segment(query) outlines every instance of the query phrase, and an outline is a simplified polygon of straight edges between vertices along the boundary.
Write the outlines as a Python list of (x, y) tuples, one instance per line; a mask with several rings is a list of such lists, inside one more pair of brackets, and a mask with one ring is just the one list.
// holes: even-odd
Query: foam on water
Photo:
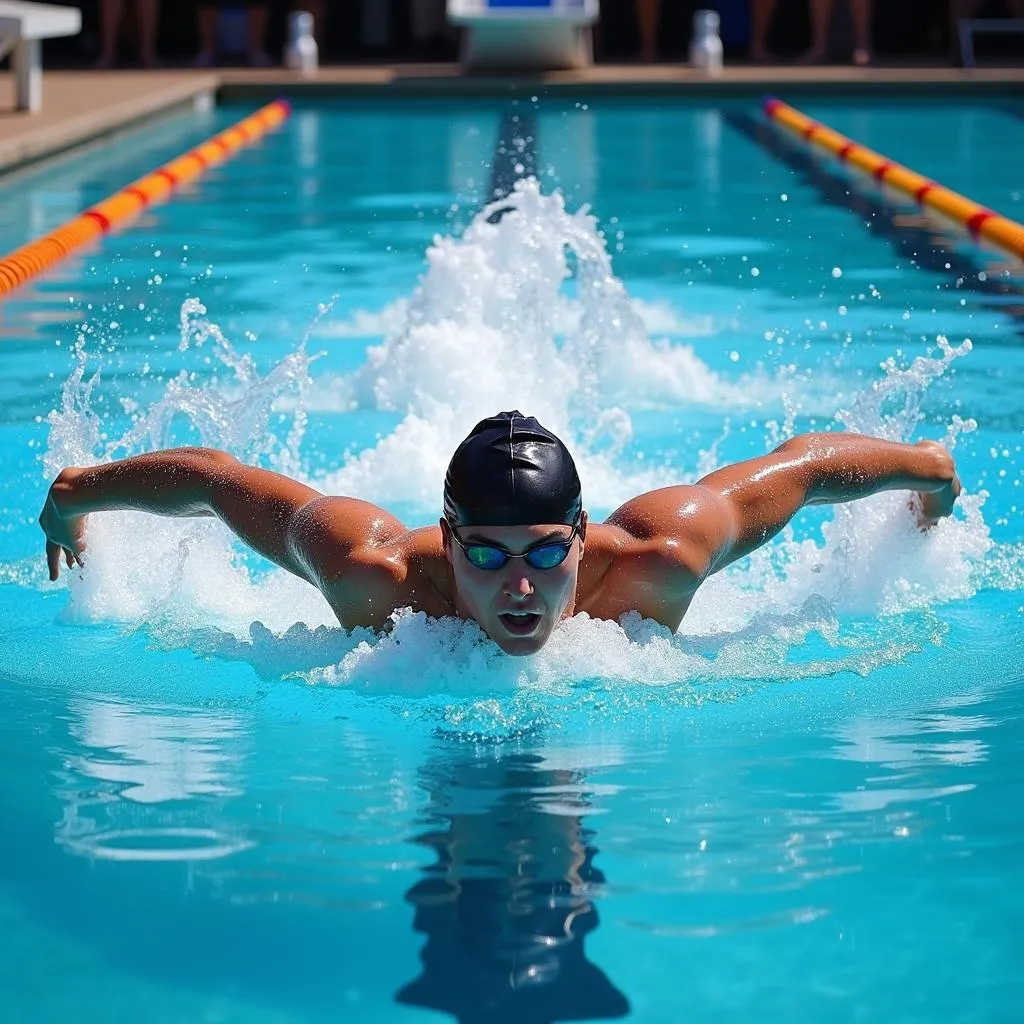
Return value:
[[(964, 495), (958, 514), (925, 534), (916, 529), (906, 494), (891, 493), (837, 508), (817, 540), (797, 540), (791, 532), (703, 586), (678, 635), (632, 616), (619, 625), (578, 616), (558, 630), (546, 648), (532, 659), (507, 659), (474, 625), (400, 612), (383, 638), (336, 629), (328, 605), (313, 588), (281, 571), (253, 569), (221, 523), (209, 520), (160, 520), (128, 513), (96, 515), (90, 523), (88, 568), (72, 575), (67, 617), (78, 622), (115, 621), (141, 625), (168, 644), (185, 644), (202, 654), (249, 660), (263, 676), (303, 672), (308, 680), (378, 692), (490, 695), (448, 707), (455, 729), (509, 729), (537, 717), (521, 711), (530, 694), (561, 692), (584, 681), (648, 689), (680, 701), (734, 694), (751, 682), (869, 671), (934, 641), (943, 632), (932, 605), (972, 594), (990, 541), (982, 513), (984, 495)], [(629, 410), (655, 403), (671, 408), (695, 403), (727, 413), (761, 396), (803, 395), (800, 382), (718, 376), (687, 345), (651, 340), (644, 322), (668, 315), (634, 303), (615, 274), (595, 219), (527, 182), (502, 203), (516, 211), (492, 225), (485, 208), (460, 237), (435, 238), (424, 276), (412, 295), (386, 312), (387, 335), (354, 374), (328, 384), (334, 409), (365, 408), (396, 413), (397, 427), (313, 484), (325, 490), (415, 508), (427, 522), (435, 516), (449, 454), (476, 420), (502, 407), (529, 410), (571, 443), (590, 503), (609, 508), (644, 489), (694, 478), (717, 463), (716, 450), (694, 456), (693, 465), (656, 466), (623, 455), (633, 430)], [(85, 350), (63, 389), (62, 407), (51, 415), (45, 473), (167, 445), (182, 422), (198, 441), (301, 477), (300, 451), (316, 444), (306, 433), (312, 362), (303, 342), (264, 374), (210, 322), (198, 300), (182, 307), (181, 350), (207, 346), (219, 371), (211, 381), (184, 370), (148, 408), (136, 410), (126, 431), (96, 416)], [(902, 367), (889, 360), (874, 385), (839, 412), (837, 427), (910, 441), (921, 421), (921, 401), (929, 386), (971, 349), (938, 339), (940, 354)], [(793, 427), (791, 417), (765, 432), (772, 443)], [(946, 444), (975, 424), (953, 418)], [(851, 616), (888, 617), (869, 629)]]

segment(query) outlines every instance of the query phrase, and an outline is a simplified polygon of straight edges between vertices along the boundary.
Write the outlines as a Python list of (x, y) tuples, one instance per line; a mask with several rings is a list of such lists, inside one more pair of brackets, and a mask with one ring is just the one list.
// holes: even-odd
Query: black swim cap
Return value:
[(511, 410), (481, 421), (455, 451), (446, 474), (444, 490), (444, 514), (452, 526), (480, 525), (485, 526), (550, 524), (575, 525), (582, 509), (580, 481), (571, 455), (560, 439), (540, 425), (536, 419)]

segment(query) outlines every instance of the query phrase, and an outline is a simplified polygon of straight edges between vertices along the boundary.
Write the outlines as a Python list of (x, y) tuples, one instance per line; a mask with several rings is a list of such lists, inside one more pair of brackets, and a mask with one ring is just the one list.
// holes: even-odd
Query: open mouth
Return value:
[(540, 623), (542, 617), (539, 613), (529, 612), (507, 612), (499, 615), (499, 619), (504, 627), (510, 634), (518, 636), (527, 636), (533, 633)]

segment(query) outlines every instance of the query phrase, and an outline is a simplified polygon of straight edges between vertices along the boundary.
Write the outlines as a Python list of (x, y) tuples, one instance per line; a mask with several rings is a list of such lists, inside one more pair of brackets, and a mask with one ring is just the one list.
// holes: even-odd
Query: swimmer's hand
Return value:
[(911, 507), (916, 516), (918, 527), (922, 530), (927, 530), (934, 526), (939, 520), (952, 514), (955, 502), (961, 492), (961, 486), (951, 454), (942, 444), (934, 441), (926, 440), (917, 443), (917, 447), (925, 450), (930, 456), (934, 456), (937, 465), (936, 478), (937, 487), (933, 490), (916, 492), (911, 502)]
[(46, 554), (50, 580), (55, 581), (59, 577), (61, 557), (63, 557), (68, 568), (84, 567), (82, 556), (86, 549), (84, 535), (87, 516), (83, 514), (67, 514), (63, 499), (70, 488), (75, 469), (64, 469), (51, 486), (39, 518), (39, 523), (46, 537)]

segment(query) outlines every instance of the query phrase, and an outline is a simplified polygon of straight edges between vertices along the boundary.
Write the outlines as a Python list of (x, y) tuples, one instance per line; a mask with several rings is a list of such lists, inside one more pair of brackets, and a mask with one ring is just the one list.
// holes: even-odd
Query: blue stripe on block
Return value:
[(487, 6), (490, 8), (549, 8), (553, 6), (553, 0), (488, 0)]

